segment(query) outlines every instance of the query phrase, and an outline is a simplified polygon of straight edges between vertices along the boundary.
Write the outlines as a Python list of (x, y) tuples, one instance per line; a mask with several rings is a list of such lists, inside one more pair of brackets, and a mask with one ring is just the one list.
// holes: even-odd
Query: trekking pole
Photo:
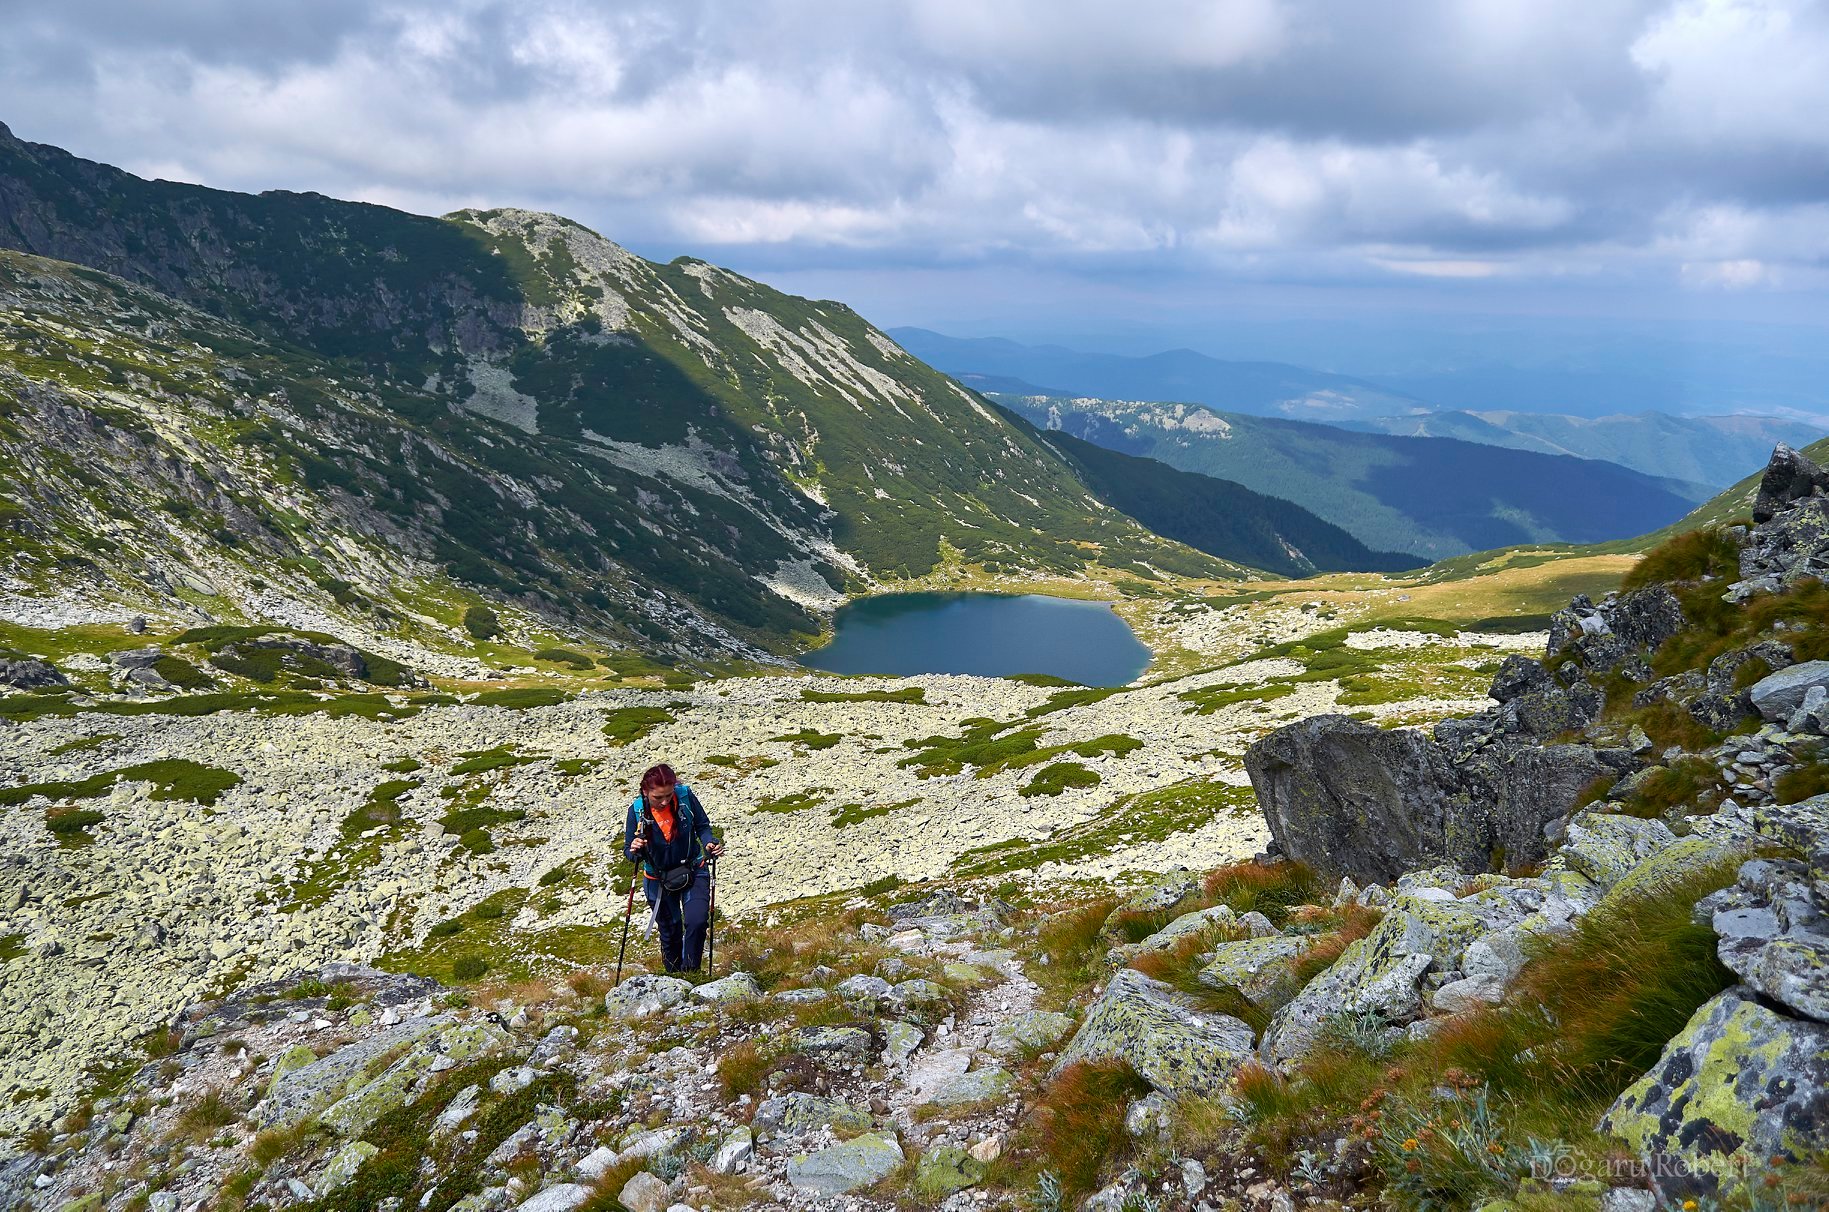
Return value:
[(638, 866), (629, 887), (628, 899), (625, 908), (625, 918), (616, 971), (616, 984), (620, 986), (620, 976), (623, 966), (628, 938), (634, 893), (641, 874)]
[(708, 938), (707, 963), (707, 976), (715, 976), (715, 900), (717, 856), (711, 856), (709, 864), (708, 916), (707, 920)]

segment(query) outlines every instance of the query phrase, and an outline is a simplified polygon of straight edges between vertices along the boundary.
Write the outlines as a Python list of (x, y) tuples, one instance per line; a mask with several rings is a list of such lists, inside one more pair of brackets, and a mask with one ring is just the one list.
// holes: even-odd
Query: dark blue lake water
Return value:
[(899, 675), (941, 673), (1004, 676), (1023, 673), (1049, 674), (1091, 686), (1125, 685), (1149, 665), (1150, 652), (1108, 604), (1043, 596), (972, 593), (915, 593), (875, 596), (846, 605), (837, 612), (832, 642), (799, 658), (802, 665), (833, 673)]

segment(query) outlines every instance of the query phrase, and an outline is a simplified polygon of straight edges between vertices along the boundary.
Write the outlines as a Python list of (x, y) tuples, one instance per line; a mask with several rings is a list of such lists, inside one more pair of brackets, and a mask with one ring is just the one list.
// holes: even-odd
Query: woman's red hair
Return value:
[(678, 781), (676, 773), (670, 765), (662, 763), (652, 766), (644, 772), (641, 781), (641, 792), (645, 795), (652, 791), (676, 785)]

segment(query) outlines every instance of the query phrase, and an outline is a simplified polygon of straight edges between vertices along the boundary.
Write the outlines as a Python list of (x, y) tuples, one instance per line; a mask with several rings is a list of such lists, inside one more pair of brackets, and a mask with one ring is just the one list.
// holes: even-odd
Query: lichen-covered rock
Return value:
[(425, 1037), (451, 1025), (454, 1020), (448, 1015), (417, 1017), (347, 1045), (322, 1058), (289, 1069), (274, 1080), (258, 1117), (262, 1128), (291, 1127), (315, 1115), (345, 1096), (352, 1084), (360, 1084), (367, 1069), (389, 1053), (413, 1044)]
[(838, 1100), (801, 1092), (793, 1092), (765, 1099), (757, 1108), (752, 1124), (757, 1141), (768, 1142), (781, 1137), (797, 1137), (828, 1127), (846, 1131), (868, 1130), (874, 1122), (870, 1112)]
[(868, 1133), (809, 1155), (797, 1155), (789, 1160), (786, 1173), (787, 1181), (797, 1190), (825, 1196), (846, 1194), (881, 1180), (900, 1166), (905, 1158), (899, 1142), (890, 1134)]
[(903, 1011), (941, 1005), (949, 1000), (950, 994), (946, 987), (936, 982), (923, 978), (915, 978), (898, 983), (891, 988), (888, 1000)]
[(924, 1151), (917, 1162), (914, 1183), (916, 1194), (924, 1201), (931, 1203), (977, 1184), (983, 1177), (986, 1167), (963, 1148), (955, 1145), (941, 1145)]
[(689, 982), (678, 978), (655, 974), (638, 974), (627, 979), (604, 996), (605, 1013), (615, 1018), (636, 1019), (649, 1017), (684, 1000), (690, 994), (692, 987)]
[(991, 1051), (1007, 1054), (1029, 1049), (1038, 1050), (1053, 1047), (1073, 1029), (1074, 1021), (1072, 1017), (1062, 1012), (1030, 1010), (1017, 1013), (1002, 1019), (993, 1025), (988, 1046)]
[(1012, 1083), (1011, 1074), (1000, 1068), (990, 1067), (973, 1070), (944, 1079), (922, 1095), (919, 1101), (938, 1106), (957, 1106), (999, 1098), (1008, 1091)]
[(1618, 1135), (1653, 1165), (1652, 1177), (1665, 1199), (1712, 1195), (1732, 1186), (1736, 1153), (1757, 1161), (1779, 1156), (1800, 1161), (1829, 1146), (1829, 1025), (1781, 1016), (1736, 987), (1705, 1003), (1667, 1047), (1654, 1068), (1619, 1097), (1600, 1122), (1603, 1130)]
[(1586, 812), (1570, 823), (1567, 839), (1552, 862), (1552, 866), (1576, 871), (1602, 889), (1610, 888), (1647, 857), (1675, 843), (1676, 837), (1661, 821), (1640, 819), (1622, 815)]
[(1213, 958), (1197, 975), (1201, 983), (1217, 988), (1232, 987), (1255, 1004), (1263, 1004), (1288, 991), (1293, 979), (1292, 964), (1312, 943), (1311, 939), (1300, 936), (1278, 936), (1221, 943), (1214, 949)]
[(442, 1062), (460, 1063), (477, 1059), (505, 1046), (509, 1041), (507, 1034), (484, 1019), (446, 1025), (436, 1032), (419, 1039), (382, 1072), (324, 1110), (320, 1117), (321, 1124), (347, 1139), (358, 1136), (384, 1114), (413, 1100), (423, 1079), (433, 1072), (433, 1066)]
[(321, 1169), (312, 1184), (313, 1189), (320, 1197), (333, 1192), (346, 1185), (365, 1162), (379, 1152), (378, 1147), (366, 1141), (356, 1140), (349, 1142), (334, 1153)]
[(1146, 952), (1172, 948), (1187, 937), (1232, 924), (1237, 920), (1233, 910), (1227, 905), (1221, 904), (1179, 916), (1136, 944), (1121, 948), (1129, 957)]
[(1254, 1036), (1250, 1027), (1237, 1018), (1198, 1009), (1190, 998), (1132, 968), (1114, 973), (1100, 998), (1087, 1010), (1083, 1022), (1054, 1066), (1055, 1072), (1074, 1062), (1117, 1058), (1125, 1060), (1153, 1087), (1175, 1095), (1211, 1095), (1220, 1089), (1240, 1064), (1252, 1058)]
[(1644, 858), (1616, 881), (1595, 908), (1604, 912), (1623, 907), (1635, 899), (1656, 895), (1709, 868), (1745, 853), (1745, 847), (1725, 838), (1696, 836), (1682, 838)]
[(1430, 969), (1450, 973), (1460, 969), (1467, 949), (1481, 936), (1517, 923), (1525, 915), (1516, 905), (1485, 893), (1461, 900), (1439, 901), (1408, 894), (1393, 898), (1384, 918), (1367, 937), (1351, 943), (1335, 963), (1318, 975), (1273, 1016), (1258, 1050), (1266, 1063), (1285, 1066), (1307, 1052), (1331, 1020), (1343, 1015), (1374, 1013), (1395, 1024), (1415, 1018), (1422, 1010), (1421, 977)]
[(729, 1175), (737, 1174), (748, 1167), (754, 1155), (754, 1139), (751, 1126), (739, 1125), (726, 1135), (707, 1164), (714, 1173)]
[(816, 1026), (796, 1029), (790, 1036), (790, 1045), (793, 1050), (819, 1058), (825, 1058), (847, 1063), (868, 1058), (875, 1045), (871, 1032), (862, 1028), (846, 1026), (822, 1027)]
[(1829, 492), (1829, 473), (1787, 443), (1777, 443), (1761, 477), (1751, 514), (1755, 523), (1764, 523), (1795, 506), (1797, 502)]
[(891, 1020), (883, 1023), (884, 1057), (891, 1064), (901, 1064), (908, 1059), (924, 1040), (924, 1033), (914, 1024), (900, 1020)]
[(1509, 862), (1535, 861), (1547, 856), (1544, 825), (1568, 813), (1583, 789), (1603, 774), (1617, 778), (1637, 764), (1628, 754), (1573, 745), (1540, 746), (1534, 740), (1490, 739), (1449, 746), (1411, 729), (1384, 730), (1343, 715), (1321, 715), (1281, 728), (1250, 746), (1244, 761), (1268, 825), (1281, 852), (1332, 876), (1349, 876), (1359, 883), (1388, 884), (1410, 870), (1445, 862), (1469, 874), (1490, 870), (1496, 853)]
[(670, 1191), (666, 1182), (645, 1170), (630, 1176), (619, 1193), (618, 1200), (630, 1212), (660, 1212), (668, 1206), (670, 1199)]
[(32, 658), (0, 658), (0, 686), (29, 690), (68, 685), (68, 680), (56, 667), (45, 661)]
[(1803, 863), (1786, 860), (1756, 860), (1742, 865), (1737, 883), (1709, 896), (1697, 905), (1697, 915), (1710, 921), (1719, 939), (1717, 948), (1720, 960), (1752, 989), (1791, 1010), (1817, 1020), (1829, 1022), (1829, 918), (1820, 907), (1812, 871)]
[(762, 989), (754, 977), (746, 973), (734, 972), (724, 977), (692, 988), (691, 996), (702, 1001), (717, 1003), (734, 1003), (754, 1000), (762, 996)]

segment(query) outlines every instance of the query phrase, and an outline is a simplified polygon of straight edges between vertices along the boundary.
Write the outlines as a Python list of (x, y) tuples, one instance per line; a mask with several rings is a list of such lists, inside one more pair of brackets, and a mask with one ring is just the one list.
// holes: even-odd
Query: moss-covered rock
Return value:
[(1054, 1046), (1073, 1029), (1074, 1021), (1070, 1015), (1054, 1011), (1025, 1011), (1005, 1017), (993, 1025), (988, 1046), (993, 1052), (1010, 1053), (1028, 1049), (1042, 1049)]
[(1737, 1185), (1736, 1154), (1759, 1165), (1776, 1156), (1802, 1161), (1829, 1147), (1829, 1025), (1783, 1016), (1753, 1000), (1746, 990), (1738, 987), (1721, 994), (1700, 1008), (1647, 1075), (1626, 1090), (1605, 1114), (1600, 1127), (1624, 1139), (1643, 1159), (1660, 1161), (1650, 1171), (1662, 1195), (1670, 1201), (1729, 1192)]
[(315, 1192), (321, 1196), (337, 1190), (346, 1185), (365, 1162), (379, 1151), (377, 1146), (361, 1139), (349, 1142), (331, 1156), (319, 1173), (312, 1186)]
[(417, 1017), (344, 1047), (320, 1059), (299, 1064), (274, 1079), (259, 1118), (262, 1128), (290, 1128), (326, 1109), (365, 1081), (368, 1069), (394, 1051), (408, 1047), (453, 1023), (451, 1015)]
[(758, 1107), (751, 1125), (757, 1141), (766, 1142), (782, 1137), (798, 1137), (829, 1127), (837, 1131), (861, 1132), (874, 1126), (870, 1112), (841, 1101), (802, 1092), (793, 1092), (765, 1099)]
[(1240, 1064), (1252, 1058), (1254, 1037), (1251, 1028), (1238, 1018), (1199, 1009), (1188, 996), (1131, 968), (1114, 973), (1099, 1000), (1088, 1009), (1083, 1022), (1054, 1067), (1056, 1072), (1074, 1062), (1113, 1058), (1125, 1060), (1153, 1087), (1173, 1095), (1212, 1095), (1220, 1090)]
[(1581, 814), (1569, 826), (1567, 840), (1552, 863), (1552, 867), (1575, 871), (1604, 889), (1610, 888), (1647, 857), (1674, 844), (1677, 838), (1662, 822), (1612, 814), (1590, 812)]
[(689, 982), (677, 978), (654, 974), (638, 974), (627, 979), (604, 996), (605, 1012), (612, 1017), (631, 1019), (648, 1017), (680, 1002), (690, 994), (692, 987)]
[(508, 1034), (482, 1019), (448, 1026), (418, 1040), (374, 1078), (351, 1090), (346, 1096), (325, 1109), (320, 1117), (322, 1124), (346, 1139), (360, 1135), (384, 1114), (411, 1101), (416, 1096), (420, 1082), (438, 1062), (461, 1063), (482, 1057), (508, 1044)]

